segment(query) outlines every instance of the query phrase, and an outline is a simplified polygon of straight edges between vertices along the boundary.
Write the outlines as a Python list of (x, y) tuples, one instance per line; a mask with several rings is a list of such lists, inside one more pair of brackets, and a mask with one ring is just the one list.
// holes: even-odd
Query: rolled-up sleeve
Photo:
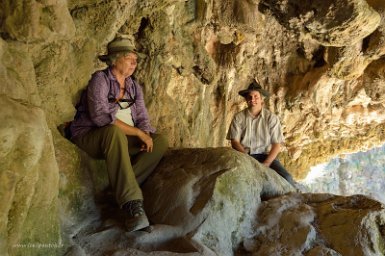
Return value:
[(274, 115), (273, 114), (270, 118), (269, 126), (270, 130), (271, 138), (271, 143), (283, 143), (284, 141), (284, 139), (280, 122), (278, 117)]
[(242, 130), (242, 126), (240, 120), (240, 115), (238, 114), (236, 115), (235, 115), (231, 123), (228, 131), (227, 136), (226, 138), (229, 140), (233, 140), (240, 141), (241, 139)]
[(101, 127), (113, 123), (115, 120), (115, 115), (114, 111), (110, 109), (110, 104), (108, 101), (108, 96), (110, 88), (109, 87), (109, 81), (106, 75), (102, 72), (98, 72), (93, 75), (89, 83), (87, 91), (87, 101), (90, 118), (96, 126)]

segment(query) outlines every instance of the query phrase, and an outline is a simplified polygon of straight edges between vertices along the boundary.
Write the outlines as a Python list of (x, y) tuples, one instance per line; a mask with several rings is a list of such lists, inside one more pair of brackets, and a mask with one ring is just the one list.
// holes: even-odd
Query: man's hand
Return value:
[(270, 166), (274, 160), (275, 160), (277, 156), (280, 151), (280, 144), (278, 143), (273, 143), (270, 151), (268, 155), (268, 156), (263, 163), (265, 166), (270, 167)]
[(248, 148), (243, 147), (243, 146), (240, 142), (233, 139), (231, 141), (232, 148), (240, 152), (248, 154), (250, 153), (250, 149)]
[(266, 161), (266, 159), (263, 163), (264, 166), (269, 167), (270, 167), (271, 163), (270, 161)]
[(139, 138), (143, 143), (140, 150), (142, 151), (151, 152), (152, 152), (153, 148), (153, 141), (149, 133), (144, 132), (139, 129), (138, 128), (138, 133), (137, 135)]

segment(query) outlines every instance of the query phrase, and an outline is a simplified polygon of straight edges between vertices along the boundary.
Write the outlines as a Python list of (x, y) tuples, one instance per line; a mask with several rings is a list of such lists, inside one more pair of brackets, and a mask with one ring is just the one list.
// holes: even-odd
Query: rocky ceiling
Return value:
[(117, 33), (134, 35), (138, 44), (147, 57), (139, 65), (136, 76), (144, 88), (152, 121), (159, 131), (167, 135), (172, 147), (207, 147), (228, 145), (225, 135), (233, 114), (243, 107), (242, 100), (236, 92), (245, 87), (253, 77), (274, 94), (266, 105), (281, 117), (287, 146), (281, 158), (296, 177), (303, 177), (310, 166), (328, 159), (336, 154), (369, 148), (384, 143), (384, 61), (382, 57), (385, 52), (384, 35), (384, 5), (379, 1), (346, 0), (332, 1), (315, 1), (305, 4), (298, 0), (280, 1), (261, 0), (223, 1), (123, 1), (94, 0), (72, 1), (10, 1), (2, 0), (1, 21), (1, 69), (2, 93), (12, 100), (24, 101), (44, 110), (48, 125), (52, 131), (60, 124), (72, 118), (79, 92), (86, 84), (92, 72), (104, 65), (96, 60), (97, 55), (104, 53), (105, 46)]
[(34, 227), (39, 222), (46, 237), (60, 237), (56, 203), (59, 196), (62, 208), (80, 201), (79, 195), (83, 188), (79, 183), (82, 167), (79, 152), (73, 145), (62, 137), (56, 127), (72, 118), (79, 93), (86, 85), (92, 73), (104, 65), (97, 60), (97, 55), (103, 54), (107, 43), (118, 33), (133, 35), (138, 45), (147, 56), (139, 65), (135, 75), (144, 88), (146, 100), (153, 125), (162, 133), (168, 136), (171, 146), (176, 148), (229, 146), (225, 136), (233, 114), (245, 106), (237, 92), (255, 78), (273, 94), (266, 105), (281, 118), (286, 139), (285, 149), (281, 156), (284, 163), (296, 178), (304, 177), (310, 166), (325, 161), (338, 154), (370, 148), (384, 143), (385, 139), (385, 43), (384, 3), (380, 0), (321, 0), (304, 3), (299, 0), (182, 0), (18, 0), (1, 0), (0, 17), (0, 119), (0, 204), (4, 210), (0, 214), (0, 249), (6, 246), (4, 236), (8, 243), (43, 235)]

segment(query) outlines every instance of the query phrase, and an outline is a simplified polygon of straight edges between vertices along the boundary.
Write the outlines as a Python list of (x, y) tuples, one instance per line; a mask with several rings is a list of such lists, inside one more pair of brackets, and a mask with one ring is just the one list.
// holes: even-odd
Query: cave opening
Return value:
[(367, 151), (348, 154), (334, 158), (329, 162), (320, 164), (311, 168), (311, 169), (307, 176), (301, 183), (306, 186), (311, 193), (328, 193), (347, 196), (355, 194), (360, 194), (368, 196), (385, 204), (385, 144), (383, 146), (371, 149)]

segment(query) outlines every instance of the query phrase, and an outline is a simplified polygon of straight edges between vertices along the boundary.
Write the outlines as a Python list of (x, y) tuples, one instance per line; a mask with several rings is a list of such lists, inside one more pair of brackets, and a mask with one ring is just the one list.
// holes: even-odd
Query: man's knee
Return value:
[(275, 159), (272, 164), (271, 168), (273, 169), (280, 175), (287, 180), (287, 181), (292, 182), (293, 179), (291, 175), (280, 162), (276, 159)]

